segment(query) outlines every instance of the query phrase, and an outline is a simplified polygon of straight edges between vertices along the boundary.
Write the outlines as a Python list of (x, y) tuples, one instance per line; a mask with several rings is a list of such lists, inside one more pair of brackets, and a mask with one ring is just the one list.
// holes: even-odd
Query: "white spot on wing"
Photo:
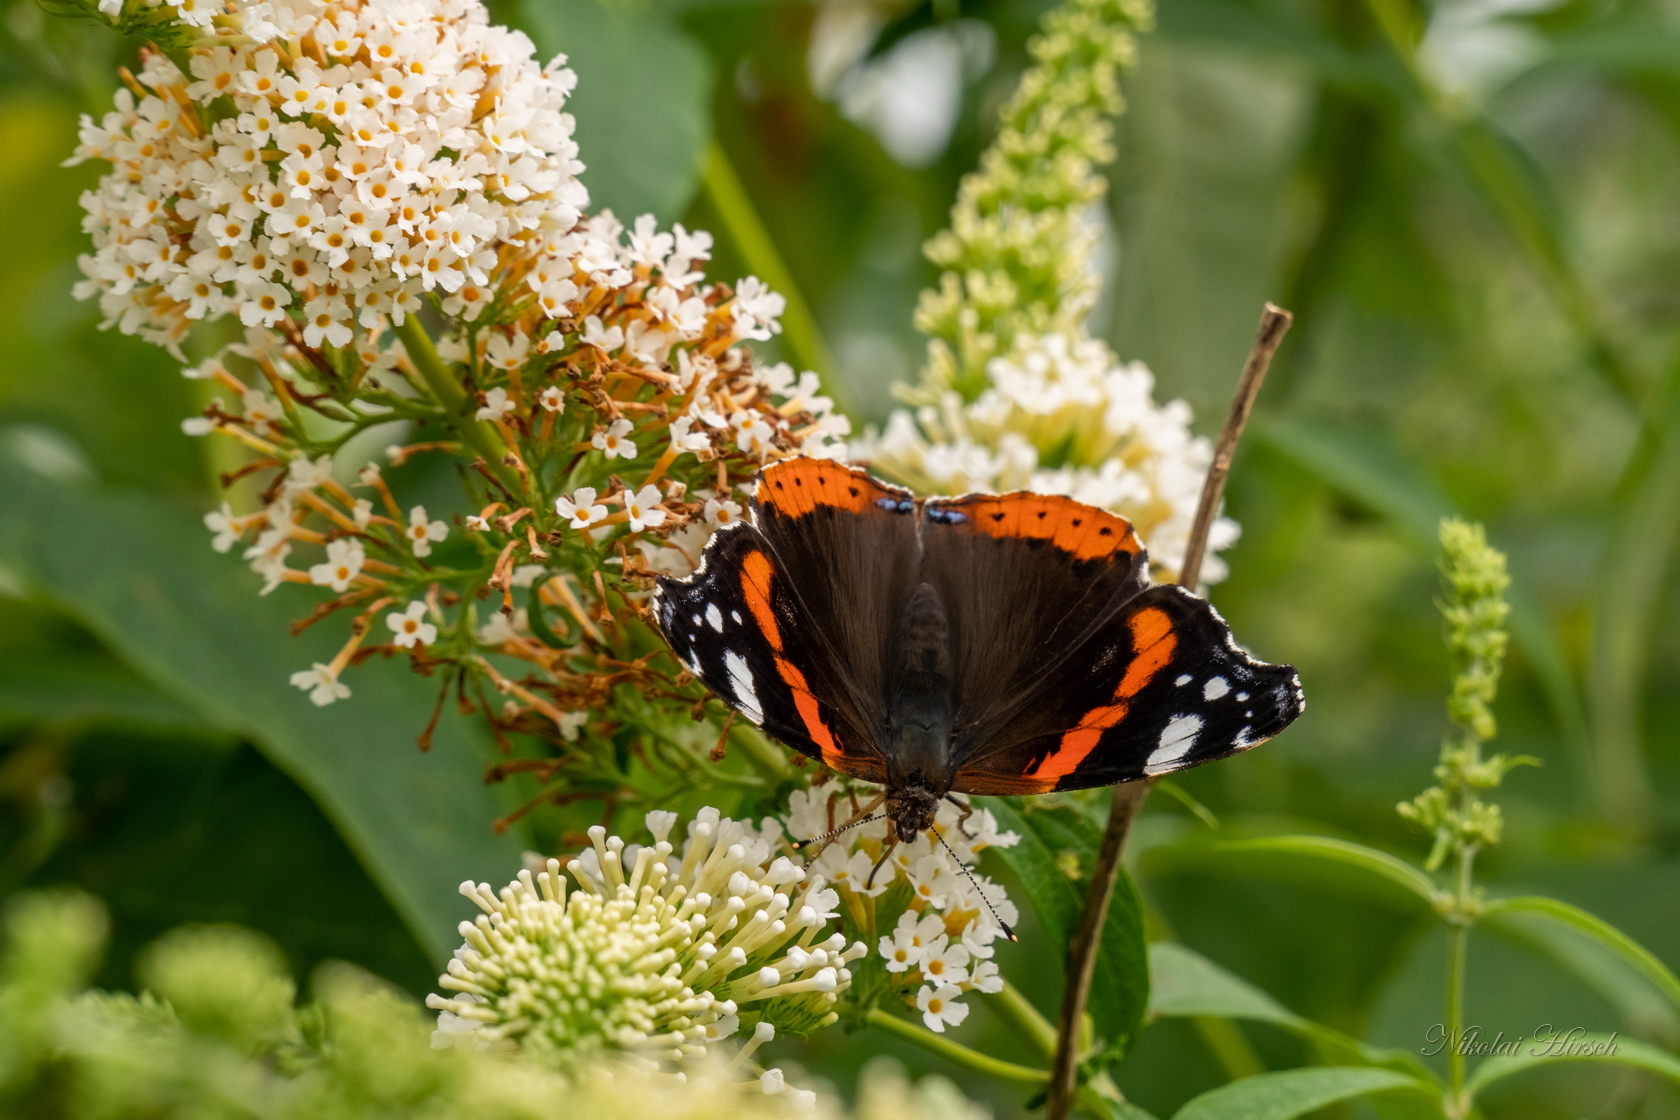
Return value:
[(1175, 685), (1181, 687), (1191, 682), (1192, 676), (1188, 674), (1183, 674), (1176, 678)]
[(1215, 676), (1206, 682), (1203, 689), (1204, 700), (1213, 701), (1227, 694), (1231, 690), (1227, 681), (1224, 677)]
[(733, 621), (737, 624), (742, 624), (743, 620), (738, 610), (732, 610), (730, 613)]
[(1240, 702), (1246, 702), (1249, 698), (1249, 694), (1246, 692), (1240, 692), (1236, 694), (1236, 700)]
[(750, 669), (744, 658), (733, 650), (725, 653), (724, 662), (738, 706), (744, 715), (755, 725), (762, 725), (763, 713), (758, 700)]
[(702, 616), (697, 613), (692, 615), (692, 621), (696, 626), (700, 625), (702, 621)]
[(706, 610), (706, 619), (713, 629), (721, 633), (723, 628), (721, 612), (715, 603), (708, 603)]
[(1174, 717), (1163, 730), (1156, 750), (1147, 758), (1144, 774), (1152, 776), (1172, 769), (1172, 765), (1186, 756), (1194, 746), (1203, 726), (1202, 717), (1192, 714)]

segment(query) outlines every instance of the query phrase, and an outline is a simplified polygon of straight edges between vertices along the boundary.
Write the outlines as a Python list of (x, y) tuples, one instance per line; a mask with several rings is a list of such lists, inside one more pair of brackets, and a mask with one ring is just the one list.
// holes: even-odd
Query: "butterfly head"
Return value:
[(897, 839), (905, 843), (913, 842), (922, 831), (932, 827), (942, 795), (923, 785), (912, 783), (894, 788), (887, 794), (886, 813)]

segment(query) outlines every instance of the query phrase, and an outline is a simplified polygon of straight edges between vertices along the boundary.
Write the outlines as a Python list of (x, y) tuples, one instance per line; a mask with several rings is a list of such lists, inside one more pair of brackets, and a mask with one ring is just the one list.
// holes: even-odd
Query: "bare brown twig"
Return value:
[[(1046, 1120), (1067, 1120), (1076, 1094), (1079, 1041), (1095, 967), (1096, 953), (1114, 891), (1123, 847), (1130, 827), (1150, 788), (1148, 779), (1118, 785), (1113, 792), (1109, 816), (1080, 919), (1069, 946), (1066, 985), (1059, 1017), (1057, 1047), (1046, 1102)], [(1257, 334), (1245, 364), (1205, 482), (1177, 582), (1193, 590), (1198, 583), (1210, 527), (1217, 513), (1234, 454), (1272, 358), (1292, 322), (1292, 314), (1268, 302), (1263, 310)]]

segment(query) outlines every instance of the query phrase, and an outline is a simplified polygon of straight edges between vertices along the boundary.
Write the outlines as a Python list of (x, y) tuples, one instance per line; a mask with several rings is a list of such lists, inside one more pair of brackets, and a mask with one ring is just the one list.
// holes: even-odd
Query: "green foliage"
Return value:
[[(990, 804), (1002, 827), (1021, 835), (1020, 843), (998, 852), (1018, 878), (1059, 959), (1064, 959), (1083, 904), (1102, 832), (1079, 806), (1050, 809), (1025, 804), (1019, 799), (998, 799)], [(1096, 1036), (1096, 1069), (1122, 1058), (1134, 1040), (1148, 1006), (1150, 991), (1142, 902), (1130, 878), (1122, 870), (1102, 933), (1088, 1006)]]

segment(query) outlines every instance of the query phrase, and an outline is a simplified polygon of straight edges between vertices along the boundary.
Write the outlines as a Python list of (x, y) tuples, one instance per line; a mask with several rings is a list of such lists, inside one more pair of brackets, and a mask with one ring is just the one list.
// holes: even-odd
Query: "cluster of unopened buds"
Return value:
[[(737, 1034), (744, 1019), (755, 1024), (746, 1056), (780, 1029), (802, 1034), (836, 1022), (834, 1006), (852, 981), (849, 965), (867, 954), (866, 945), (829, 931), (840, 897), (819, 875), (778, 854), (781, 830), (770, 820), (764, 831), (706, 808), (690, 823), (680, 847), (669, 839), (677, 814), (656, 810), (645, 817), (652, 845), (630, 845), (598, 826), (590, 830), (591, 847), (564, 865), (550, 858), (498, 892), (486, 884), (463, 883), (462, 892), (484, 911), (475, 922), (460, 923), (464, 941), (439, 983), (451, 996), (432, 995), (427, 1004), (440, 1012), (439, 1044), (518, 1045), (527, 1052), (575, 1053), (603, 1045), (658, 1063), (702, 1059), (713, 1044)], [(784, 1086), (779, 1070), (760, 1074), (764, 1090), (778, 1093)]]
[[(963, 1022), (969, 1010), (961, 997), (969, 991), (998, 992), (1004, 984), (993, 958), (993, 942), (1008, 935), (1005, 926), (1018, 921), (1018, 912), (1000, 885), (972, 870), (980, 852), (989, 847), (1011, 847), (1020, 840), (1014, 832), (999, 832), (994, 816), (986, 809), (964, 809), (947, 800), (931, 826), (910, 843), (889, 843), (889, 823), (883, 818), (851, 827), (821, 848), (810, 864), (839, 891), (840, 909), (849, 929), (877, 931), (876, 946), (894, 991), (916, 1007), (929, 1029), (939, 1032)], [(848, 788), (835, 793), (818, 786), (791, 794), (787, 823), (789, 833), (799, 838), (824, 836), (858, 811), (857, 799)]]

